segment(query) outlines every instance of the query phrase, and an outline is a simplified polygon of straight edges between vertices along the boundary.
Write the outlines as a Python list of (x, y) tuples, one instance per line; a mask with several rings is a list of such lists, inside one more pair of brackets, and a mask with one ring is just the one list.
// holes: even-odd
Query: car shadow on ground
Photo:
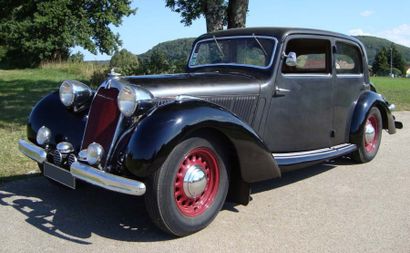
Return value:
[(327, 162), (304, 168), (284, 173), (283, 173), (281, 178), (271, 180), (267, 180), (262, 182), (256, 183), (252, 185), (252, 193), (257, 193), (266, 191), (281, 187), (312, 177), (330, 170), (340, 165), (351, 165), (356, 163), (347, 157), (342, 157)]
[[(0, 187), (0, 205), (13, 208), (25, 216), (28, 223), (50, 235), (76, 243), (83, 244), (92, 244), (88, 239), (94, 234), (114, 240), (144, 242), (170, 240), (175, 238), (159, 230), (150, 220), (145, 208), (143, 197), (135, 197), (108, 191), (88, 185), (83, 184), (76, 191), (51, 183), (42, 176), (9, 182)], [(325, 172), (335, 167), (339, 164), (346, 164), (343, 160), (330, 163), (317, 165), (308, 168), (287, 173), (280, 179), (266, 181), (252, 185), (253, 193), (271, 190), (294, 183)], [(237, 212), (236, 205), (232, 203), (225, 203), (224, 210)]]

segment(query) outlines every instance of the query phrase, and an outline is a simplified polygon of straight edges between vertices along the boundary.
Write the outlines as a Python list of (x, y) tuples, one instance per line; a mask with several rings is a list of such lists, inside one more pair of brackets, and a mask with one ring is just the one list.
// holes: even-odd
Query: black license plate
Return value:
[(55, 165), (47, 162), (44, 162), (44, 167), (43, 172), (44, 176), (45, 176), (70, 188), (75, 189), (76, 187), (76, 179), (71, 175), (70, 171), (66, 170)]

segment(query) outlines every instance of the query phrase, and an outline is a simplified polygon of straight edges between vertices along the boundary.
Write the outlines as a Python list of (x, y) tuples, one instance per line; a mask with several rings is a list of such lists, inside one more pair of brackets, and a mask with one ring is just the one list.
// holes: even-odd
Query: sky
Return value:
[[(249, 0), (249, 10), (247, 18), (247, 27), (270, 26), (300, 27), (322, 29), (352, 35), (370, 35), (388, 39), (396, 43), (410, 47), (410, 0), (341, 0), (337, 1), (329, 0)], [(187, 37), (196, 37), (206, 32), (206, 25), (203, 17), (193, 22), (191, 26), (187, 27), (180, 23), (181, 18), (178, 14), (165, 7), (165, 0), (135, 0), (131, 2), (133, 8), (137, 8), (136, 15), (124, 18), (121, 26), (111, 28), (115, 33), (119, 33), (122, 41), (122, 47), (137, 55), (145, 52), (160, 42)], [(85, 60), (106, 60), (111, 58), (107, 55), (95, 55), (77, 46), (72, 52), (81, 51), (85, 56)]]

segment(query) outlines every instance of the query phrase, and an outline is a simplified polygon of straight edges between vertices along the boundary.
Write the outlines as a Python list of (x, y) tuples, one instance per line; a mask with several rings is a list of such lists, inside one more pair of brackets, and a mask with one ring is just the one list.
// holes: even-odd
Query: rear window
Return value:
[(337, 74), (363, 74), (363, 66), (361, 53), (357, 46), (356, 46), (342, 42), (337, 42), (336, 44), (335, 65)]

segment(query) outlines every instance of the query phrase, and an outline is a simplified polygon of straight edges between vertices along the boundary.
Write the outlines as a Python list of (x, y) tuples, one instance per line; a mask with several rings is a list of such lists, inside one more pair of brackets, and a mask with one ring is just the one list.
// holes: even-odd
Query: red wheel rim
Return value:
[[(365, 127), (366, 130), (365, 131), (370, 128), (374, 129), (374, 135), (373, 137), (369, 139), (365, 137), (364, 139), (365, 143), (365, 148), (366, 152), (370, 153), (374, 152), (377, 148), (377, 147), (379, 140), (379, 133), (380, 129), (377, 117), (374, 115), (370, 115), (367, 120)], [(365, 134), (366, 136), (366, 131)]]
[[(176, 205), (182, 214), (190, 217), (194, 217), (200, 215), (210, 207), (214, 201), (218, 191), (219, 183), (219, 168), (216, 156), (213, 151), (205, 147), (195, 148), (188, 153), (180, 164), (174, 182), (174, 197)], [(184, 189), (184, 178), (186, 177), (188, 170), (193, 166), (199, 168), (203, 171), (206, 177), (206, 182), (203, 192), (197, 196), (190, 196)]]

